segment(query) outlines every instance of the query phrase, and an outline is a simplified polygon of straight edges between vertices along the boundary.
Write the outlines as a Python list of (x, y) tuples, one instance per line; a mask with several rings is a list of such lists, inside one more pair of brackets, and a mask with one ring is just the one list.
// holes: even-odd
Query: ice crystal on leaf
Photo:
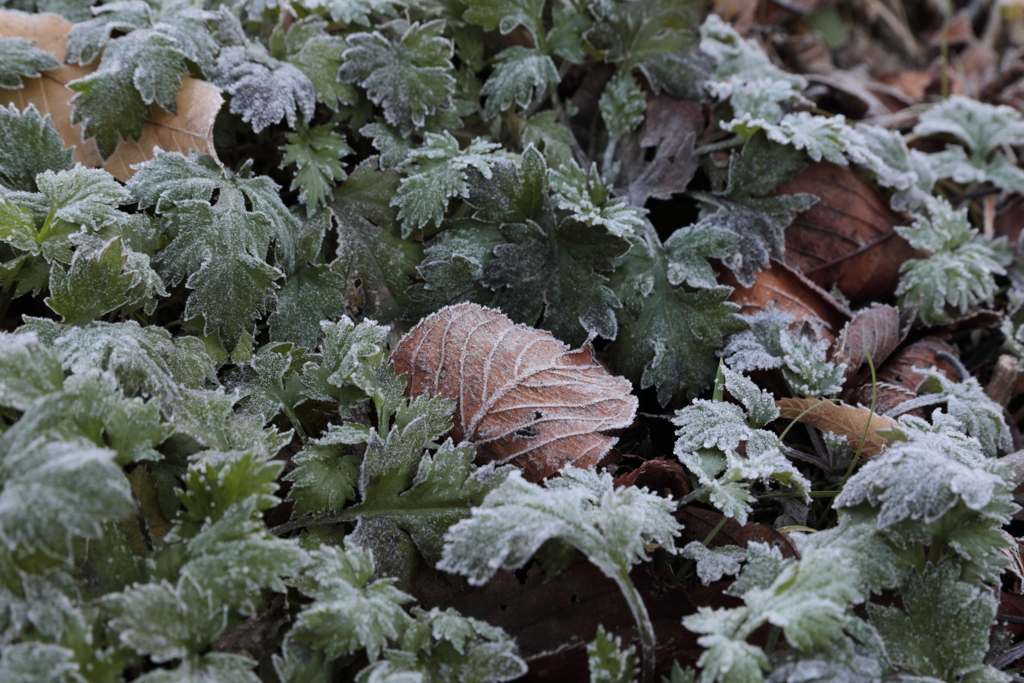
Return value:
[(345, 51), (339, 77), (343, 81), (360, 85), (374, 103), (383, 107), (385, 120), (390, 124), (398, 126), (404, 135), (424, 125), (426, 115), (452, 108), (451, 98), (455, 91), (455, 78), (451, 73), (453, 66), (450, 60), (453, 50), (451, 42), (443, 37), (444, 21), (436, 20), (424, 24), (414, 23), (405, 30), (398, 41), (391, 41), (378, 31), (351, 35), (348, 39), (349, 49)]
[(643, 122), (646, 100), (643, 93), (635, 79), (627, 73), (617, 72), (609, 82), (599, 100), (599, 109), (610, 139), (616, 139), (634, 130)]
[(70, 169), (72, 165), (72, 149), (65, 149), (50, 116), (41, 116), (35, 105), (30, 105), (22, 111), (12, 104), (9, 108), (0, 105), (0, 187), (25, 192), (37, 192), (36, 175), (48, 170), (56, 172)]
[(806, 87), (806, 81), (803, 77), (785, 72), (773, 64), (768, 56), (754, 41), (743, 39), (732, 26), (716, 14), (710, 13), (700, 28), (700, 50), (716, 59), (715, 74), (721, 81), (730, 79), (734, 82), (753, 80), (762, 77), (785, 81), (800, 89)]
[(240, 114), (243, 121), (251, 123), (254, 132), (259, 132), (268, 126), (286, 119), (289, 126), (294, 128), (298, 120), (297, 111), (301, 111), (301, 122), (308, 123), (313, 114), (316, 101), (316, 92), (313, 85), (303, 72), (295, 66), (273, 59), (259, 43), (248, 42), (245, 46), (230, 46), (223, 48), (211, 70), (213, 82), (232, 96), (230, 109), (232, 113)]
[(970, 147), (972, 153), (982, 159), (1002, 145), (1018, 145), (1024, 142), (1024, 120), (1018, 111), (1008, 106), (995, 106), (962, 96), (955, 95), (921, 114), (913, 132), (917, 135), (924, 136), (946, 133), (960, 139)]
[(951, 381), (943, 374), (935, 370), (922, 370), (926, 378), (919, 387), (919, 391), (933, 395), (937, 402), (944, 402), (949, 416), (958, 422), (965, 433), (977, 439), (986, 455), (993, 458), (1000, 450), (1007, 451), (1012, 450), (1012, 441), (1009, 429), (1004, 420), (1002, 407), (987, 396), (984, 389), (975, 377), (968, 377), (959, 383)]
[(559, 82), (559, 75), (552, 58), (535, 50), (513, 45), (500, 53), (495, 58), (496, 62), (494, 70), (484, 85), (480, 95), (488, 97), (485, 108), (485, 115), (490, 118), (516, 104), (524, 108)]
[(340, 159), (353, 152), (342, 135), (337, 134), (330, 125), (326, 125), (309, 128), (300, 123), (295, 132), (286, 134), (288, 143), (282, 147), (284, 154), (281, 163), (282, 167), (294, 164), (297, 169), (290, 189), (300, 191), (299, 200), (306, 205), (307, 215), (312, 215), (316, 209), (325, 204), (332, 191), (335, 181), (343, 181), (347, 176)]
[(552, 169), (550, 173), (552, 185), (555, 190), (559, 208), (571, 211), (576, 219), (589, 226), (602, 226), (615, 236), (624, 237), (635, 232), (644, 225), (646, 210), (629, 205), (623, 198), (612, 198), (611, 187), (605, 184), (595, 165), (591, 166), (588, 172), (584, 172), (573, 160), (558, 169)]
[(334, 22), (342, 22), (346, 24), (355, 24), (363, 26), (371, 26), (370, 17), (374, 13), (392, 18), (405, 3), (397, 0), (302, 0), (301, 5), (311, 10), (325, 10)]
[(18, 89), (23, 88), (21, 78), (38, 78), (40, 71), (51, 70), (60, 66), (60, 62), (49, 53), (32, 47), (32, 41), (21, 38), (0, 38), (0, 88), (9, 89)]
[(696, 561), (696, 570), (699, 578), (706, 585), (721, 580), (724, 575), (735, 575), (739, 573), (741, 564), (746, 558), (746, 550), (735, 546), (728, 546), (717, 548), (708, 548), (702, 543), (695, 541), (686, 545), (680, 553), (684, 558)]
[(619, 637), (609, 635), (600, 624), (594, 641), (587, 645), (588, 665), (591, 683), (631, 683), (635, 680), (636, 674), (635, 656), (631, 648), (623, 648)]

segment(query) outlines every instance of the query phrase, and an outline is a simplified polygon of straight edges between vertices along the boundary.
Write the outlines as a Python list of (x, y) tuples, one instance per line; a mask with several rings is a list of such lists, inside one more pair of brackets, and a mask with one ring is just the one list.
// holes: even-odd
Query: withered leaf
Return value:
[(72, 125), (72, 97), (76, 94), (64, 85), (68, 82), (85, 77), (96, 70), (98, 61), (88, 65), (64, 64), (67, 36), (73, 25), (59, 15), (47, 13), (31, 15), (11, 10), (0, 10), (0, 38), (19, 37), (34, 41), (33, 46), (49, 53), (62, 62), (60, 67), (44, 72), (40, 78), (24, 79), (22, 89), (0, 90), (0, 105), (15, 104), (21, 111), (33, 103), (42, 115), (49, 114), (65, 146), (75, 146), (73, 160), (89, 167), (102, 167), (124, 183), (136, 173), (131, 166), (153, 158), (155, 147), (188, 155), (193, 149), (217, 158), (213, 140), (213, 125), (223, 101), (219, 88), (186, 75), (182, 77), (177, 96), (177, 113), (173, 114), (153, 103), (139, 140), (121, 140), (113, 154), (104, 161), (93, 139), (83, 140), (81, 124)]
[(836, 360), (846, 362), (846, 379), (852, 378), (867, 363), (868, 355), (875, 367), (879, 368), (886, 359), (905, 338), (914, 319), (914, 315), (902, 315), (898, 309), (892, 306), (876, 304), (869, 308), (859, 311), (843, 329), (839, 336), (835, 353)]
[(612, 375), (595, 361), (589, 344), (574, 352), (549, 333), (513, 323), (499, 311), (466, 303), (445, 308), (419, 322), (400, 342), (391, 356), (397, 371), (408, 375), (406, 392), (410, 395), (428, 394), (458, 399), (451, 436), (458, 442), (465, 441), (477, 445), (478, 460), (511, 463), (523, 469), (527, 480), (536, 481), (549, 477), (569, 463), (582, 468), (593, 468), (617, 440), (599, 432), (626, 427), (633, 421), (638, 403), (627, 380)]
[(795, 419), (818, 428), (827, 433), (831, 432), (843, 436), (852, 449), (856, 450), (865, 434), (865, 427), (868, 429), (861, 453), (865, 458), (879, 454), (889, 441), (878, 433), (890, 429), (898, 424), (894, 419), (873, 413), (867, 408), (834, 403), (816, 398), (784, 398), (775, 402), (780, 411), (780, 417), (786, 419)]

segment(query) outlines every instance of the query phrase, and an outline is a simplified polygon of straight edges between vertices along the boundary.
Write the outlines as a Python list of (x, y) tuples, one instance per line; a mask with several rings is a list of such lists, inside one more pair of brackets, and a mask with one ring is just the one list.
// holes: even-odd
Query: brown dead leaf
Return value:
[(728, 269), (717, 268), (719, 283), (733, 287), (729, 300), (740, 305), (740, 314), (748, 314), (760, 310), (775, 308), (790, 314), (795, 318), (794, 325), (809, 324), (818, 337), (833, 342), (838, 330), (842, 329), (852, 317), (850, 311), (812, 281), (784, 263), (772, 259), (770, 268), (760, 271), (751, 287), (742, 287)]
[(866, 407), (857, 408), (844, 404), (836, 404), (816, 398), (785, 398), (776, 401), (782, 418), (796, 420), (844, 437), (852, 449), (856, 450), (868, 428), (867, 434), (861, 453), (865, 458), (879, 454), (889, 442), (877, 432), (891, 429), (898, 424), (895, 420), (878, 414), (874, 414)]
[(645, 487), (651, 491), (664, 496), (679, 498), (690, 493), (691, 489), (685, 469), (678, 462), (667, 460), (652, 460), (644, 462), (638, 469), (615, 477), (614, 484), (616, 488), (630, 486)]
[[(709, 547), (736, 546), (746, 548), (750, 542), (755, 541), (777, 547), (785, 558), (799, 557), (797, 551), (791, 540), (783, 533), (768, 525), (751, 522), (741, 525), (734, 519), (729, 518), (710, 541)], [(718, 511), (708, 510), (692, 505), (680, 507), (674, 515), (683, 525), (681, 539), (677, 541), (677, 546), (681, 547), (692, 541), (703, 542), (722, 520), (724, 515)]]
[(886, 297), (894, 291), (899, 279), (899, 268), (907, 259), (916, 257), (917, 253), (907, 242), (897, 235), (893, 228), (907, 223), (900, 216), (893, 212), (867, 181), (850, 168), (823, 162), (810, 165), (779, 188), (778, 194), (810, 193), (820, 197), (819, 202), (798, 216), (787, 229), (785, 259), (787, 264), (800, 270), (809, 278), (826, 289), (836, 285), (845, 296), (855, 302), (868, 301)]
[(456, 440), (476, 444), (479, 460), (511, 463), (523, 469), (527, 479), (534, 482), (551, 476), (567, 464), (590, 469), (608, 452), (617, 439), (598, 433), (631, 425), (638, 405), (627, 380), (612, 375), (595, 361), (589, 344), (573, 352), (549, 333), (513, 323), (499, 311), (468, 303), (447, 307), (421, 321), (400, 342), (391, 357), (398, 372), (408, 374), (407, 394), (428, 394), (458, 399), (451, 436)]
[(903, 315), (897, 308), (887, 305), (875, 304), (869, 308), (859, 311), (840, 333), (834, 358), (836, 361), (848, 363), (845, 373), (846, 380), (852, 379), (867, 362), (868, 354), (876, 368), (880, 368), (882, 364), (906, 337), (913, 322), (916, 312), (916, 306), (911, 315)]
[[(955, 365), (941, 356), (946, 353), (956, 358), (958, 350), (936, 337), (927, 337), (902, 349), (876, 370), (875, 410), (879, 414), (887, 414), (904, 402), (916, 397), (918, 386), (926, 377), (918, 371), (935, 367), (953, 381), (960, 381), (959, 372)], [(870, 376), (862, 371), (858, 378), (848, 384), (842, 395), (844, 400), (852, 404), (871, 405), (871, 387)], [(924, 411), (919, 410), (911, 413), (923, 418)]]
[[(704, 129), (703, 109), (699, 103), (661, 95), (648, 97), (644, 121), (639, 131), (639, 145), (619, 145), (630, 151), (630, 156), (620, 159), (621, 166), (617, 182), (617, 192), (627, 196), (631, 205), (643, 207), (649, 197), (667, 200), (675, 193), (684, 192), (698, 166), (698, 159), (693, 155), (695, 139)], [(646, 161), (647, 148), (657, 148), (653, 160)]]
[[(121, 141), (113, 154), (104, 162), (93, 140), (83, 141), (81, 124), (71, 124), (72, 107), (70, 100), (76, 94), (65, 87), (66, 83), (92, 73), (98, 67), (98, 60), (90, 65), (63, 64), (59, 68), (43, 72), (39, 78), (23, 79), (23, 88), (16, 90), (0, 90), (0, 105), (15, 104), (21, 111), (32, 104), (43, 114), (49, 114), (66, 146), (75, 146), (74, 161), (89, 167), (102, 167), (124, 183), (136, 172), (130, 167), (154, 157), (154, 147), (186, 154), (193, 150), (205, 153), (217, 159), (212, 136), (215, 118), (223, 102), (219, 89), (207, 82), (183, 76), (177, 96), (177, 114), (171, 114), (155, 104), (151, 105), (151, 118), (145, 122), (142, 137), (137, 141)], [(66, 36), (73, 25), (59, 15), (48, 13), (31, 15), (11, 10), (0, 10), (0, 38), (21, 37), (34, 41), (34, 47), (48, 52), (63, 62), (66, 49)]]

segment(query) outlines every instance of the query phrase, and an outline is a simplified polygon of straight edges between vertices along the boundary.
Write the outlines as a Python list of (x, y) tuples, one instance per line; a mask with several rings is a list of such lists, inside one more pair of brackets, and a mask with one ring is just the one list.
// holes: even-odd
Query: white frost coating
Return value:
[(301, 110), (303, 123), (308, 123), (313, 114), (316, 103), (316, 93), (308, 77), (293, 65), (285, 63), (274, 64), (268, 54), (264, 59), (272, 64), (273, 68), (257, 61), (251, 61), (251, 57), (261, 57), (260, 53), (252, 56), (245, 47), (233, 46), (222, 49), (213, 71), (214, 83), (232, 95), (231, 112), (242, 116), (242, 120), (251, 123), (254, 131), (258, 133), (268, 126), (286, 118), (290, 127), (295, 128), (297, 109)]
[(736, 575), (740, 570), (742, 562), (746, 559), (747, 554), (745, 549), (735, 546), (728, 546), (716, 548), (709, 548), (699, 541), (694, 541), (686, 545), (681, 552), (682, 557), (696, 561), (696, 569), (698, 576), (705, 585), (718, 581), (725, 575)]

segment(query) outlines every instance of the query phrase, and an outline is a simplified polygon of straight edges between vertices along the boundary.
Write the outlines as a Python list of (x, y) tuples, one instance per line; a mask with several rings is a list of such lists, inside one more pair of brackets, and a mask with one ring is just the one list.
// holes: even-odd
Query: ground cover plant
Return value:
[(0, 680), (16, 682), (424, 682), (428, 681), (987, 682), (1019, 680), (1024, 649), (1024, 575), (1017, 498), (1024, 482), (1024, 266), (1021, 258), (1024, 35), (1018, 3), (718, 2), (679, 0), (146, 0), (0, 0)]

